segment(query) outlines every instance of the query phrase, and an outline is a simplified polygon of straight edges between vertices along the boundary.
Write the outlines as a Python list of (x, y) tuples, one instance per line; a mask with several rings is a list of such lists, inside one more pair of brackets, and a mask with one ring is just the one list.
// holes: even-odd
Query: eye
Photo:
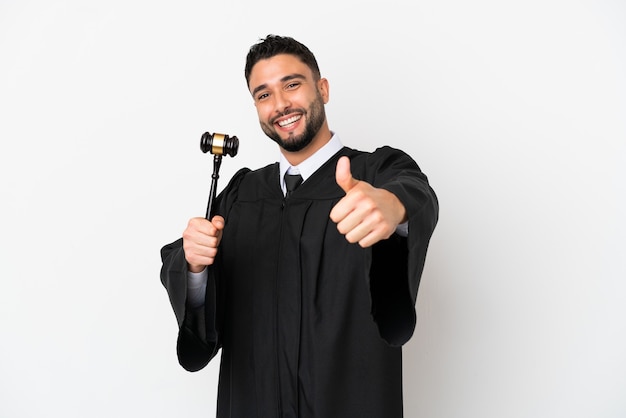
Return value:
[(269, 94), (267, 93), (262, 93), (258, 95), (257, 95), (256, 99), (257, 101), (261, 101), (267, 98), (268, 96), (269, 98)]
[(300, 86), (301, 83), (297, 82), (294, 82), (287, 84), (285, 87), (286, 90), (291, 90), (295, 89)]

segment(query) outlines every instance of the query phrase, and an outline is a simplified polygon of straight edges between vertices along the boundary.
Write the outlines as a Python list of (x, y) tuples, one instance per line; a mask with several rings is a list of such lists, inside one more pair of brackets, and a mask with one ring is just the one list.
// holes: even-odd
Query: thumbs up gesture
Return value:
[(344, 156), (339, 159), (336, 169), (336, 182), (347, 194), (335, 205), (330, 214), (331, 220), (337, 223), (338, 231), (351, 243), (357, 243), (364, 248), (368, 247), (383, 239), (389, 238), (395, 231), (397, 226), (406, 220), (406, 210), (398, 198), (392, 193), (384, 189), (376, 188), (364, 181), (357, 180), (352, 177), (349, 158)]

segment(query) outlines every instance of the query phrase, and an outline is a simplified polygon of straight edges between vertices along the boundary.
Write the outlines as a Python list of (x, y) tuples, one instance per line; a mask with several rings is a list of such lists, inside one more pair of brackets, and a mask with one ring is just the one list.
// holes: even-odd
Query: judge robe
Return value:
[[(191, 371), (200, 370), (221, 350), (217, 416), (239, 418), (267, 417), (334, 418), (396, 418), (402, 416), (402, 369), (401, 346), (411, 337), (416, 323), (415, 302), (428, 244), (438, 217), (437, 198), (416, 163), (403, 152), (386, 146), (367, 154), (344, 147), (285, 199), (279, 184), (279, 167), (277, 163), (255, 171), (241, 169), (217, 199), (218, 211), (226, 221), (216, 263), (210, 266), (205, 305), (199, 313), (186, 308), (187, 267), (180, 239), (162, 248), (161, 279), (169, 294), (179, 325), (177, 348), (180, 365)], [(394, 193), (405, 206), (408, 218), (408, 238), (397, 234), (366, 249), (348, 242), (329, 218), (330, 210), (345, 194), (335, 181), (335, 169), (338, 158), (343, 155), (350, 157), (353, 177)]]

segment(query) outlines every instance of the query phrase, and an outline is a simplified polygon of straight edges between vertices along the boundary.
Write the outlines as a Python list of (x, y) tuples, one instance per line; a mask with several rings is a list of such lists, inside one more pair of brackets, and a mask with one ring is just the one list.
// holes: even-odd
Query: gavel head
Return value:
[(233, 158), (237, 153), (239, 145), (239, 139), (235, 136), (229, 137), (229, 135), (217, 133), (213, 133), (205, 132), (202, 136), (200, 146), (203, 153), (209, 152), (215, 155), (229, 155)]

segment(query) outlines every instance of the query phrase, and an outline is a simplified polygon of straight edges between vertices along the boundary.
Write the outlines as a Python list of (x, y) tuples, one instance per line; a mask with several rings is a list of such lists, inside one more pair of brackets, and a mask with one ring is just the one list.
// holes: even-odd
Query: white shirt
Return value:
[(285, 173), (294, 174), (300, 174), (302, 177), (304, 182), (320, 168), (325, 163), (334, 155), (343, 148), (343, 146), (338, 136), (333, 133), (331, 139), (321, 148), (297, 166), (291, 166), (282, 153), (280, 155), (279, 163), (281, 184), (281, 188), (284, 194), (286, 194), (286, 187), (284, 179)]

